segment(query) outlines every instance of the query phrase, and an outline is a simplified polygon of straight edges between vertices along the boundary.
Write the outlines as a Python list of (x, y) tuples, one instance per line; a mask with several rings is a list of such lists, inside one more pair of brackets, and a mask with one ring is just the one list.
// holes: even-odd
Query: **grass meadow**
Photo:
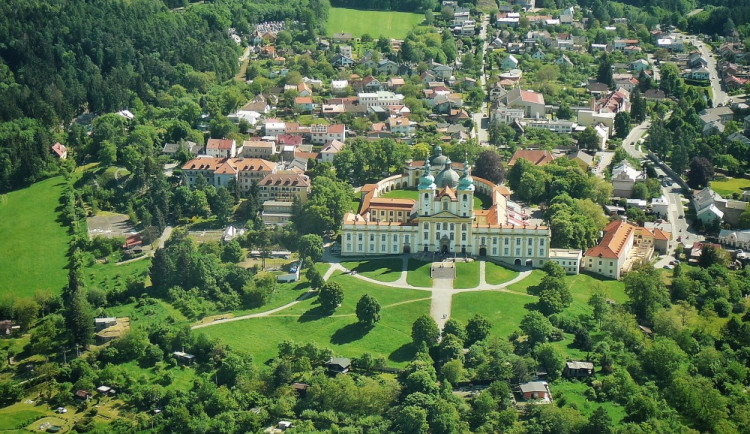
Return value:
[(367, 33), (374, 38), (382, 36), (398, 39), (404, 39), (412, 28), (420, 24), (424, 19), (424, 15), (412, 13), (387, 11), (370, 11), (331, 7), (326, 27), (326, 31), (330, 35), (337, 33), (350, 33), (357, 38)]
[(34, 184), (27, 188), (0, 195), (0, 273), (0, 295), (11, 294), (15, 296), (32, 296), (37, 291), (48, 291), (58, 295), (67, 281), (67, 259), (66, 255), (70, 238), (66, 227), (59, 222), (59, 202), (64, 182), (61, 177), (55, 177)]

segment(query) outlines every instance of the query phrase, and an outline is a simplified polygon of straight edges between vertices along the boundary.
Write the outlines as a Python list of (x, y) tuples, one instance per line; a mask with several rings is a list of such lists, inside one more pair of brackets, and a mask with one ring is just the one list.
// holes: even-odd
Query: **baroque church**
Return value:
[[(508, 264), (540, 268), (549, 259), (559, 262), (580, 261), (580, 251), (549, 249), (550, 231), (548, 227), (529, 225), (514, 207), (508, 207), (510, 191), (487, 180), (472, 176), (469, 163), (455, 164), (436, 146), (433, 155), (424, 162), (410, 162), (403, 174), (392, 176), (374, 184), (365, 185), (361, 190), (362, 202), (359, 213), (351, 212), (346, 214), (342, 225), (341, 254), (347, 256), (395, 255), (422, 252), (461, 256), (489, 257)], [(417, 189), (417, 200), (381, 197), (393, 189)], [(488, 209), (474, 209), (474, 196), (477, 191), (492, 202)], [(566, 269), (574, 270), (572, 265)]]

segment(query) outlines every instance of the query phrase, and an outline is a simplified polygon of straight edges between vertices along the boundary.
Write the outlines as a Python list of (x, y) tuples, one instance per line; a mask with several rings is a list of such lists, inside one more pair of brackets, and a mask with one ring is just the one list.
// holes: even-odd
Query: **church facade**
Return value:
[[(362, 188), (362, 203), (359, 213), (350, 212), (345, 215), (342, 227), (341, 256), (399, 255), (404, 253), (433, 252), (449, 255), (488, 257), (511, 265), (541, 267), (550, 259), (550, 231), (547, 226), (530, 226), (516, 210), (508, 206), (508, 190), (489, 181), (472, 176), (470, 164), (454, 164), (437, 146), (434, 155), (423, 163), (411, 163), (403, 174), (387, 178), (376, 184), (368, 184)], [(418, 200), (384, 198), (380, 196), (392, 189), (417, 188)], [(478, 190), (493, 201), (488, 209), (474, 209), (474, 195)], [(576, 255), (561, 255), (557, 251), (552, 260), (560, 262)]]

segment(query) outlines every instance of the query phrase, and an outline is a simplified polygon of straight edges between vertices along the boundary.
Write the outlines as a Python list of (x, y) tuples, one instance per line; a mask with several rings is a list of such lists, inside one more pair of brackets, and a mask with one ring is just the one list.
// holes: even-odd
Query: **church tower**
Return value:
[(460, 204), (460, 217), (470, 217), (473, 211), (473, 196), (475, 188), (471, 174), (471, 167), (467, 161), (465, 161), (463, 173), (458, 183), (457, 189), (458, 197)]
[(419, 192), (418, 211), (420, 216), (426, 216), (431, 214), (436, 190), (435, 179), (430, 171), (430, 164), (429, 159), (425, 161), (423, 176), (420, 179), (418, 187)]

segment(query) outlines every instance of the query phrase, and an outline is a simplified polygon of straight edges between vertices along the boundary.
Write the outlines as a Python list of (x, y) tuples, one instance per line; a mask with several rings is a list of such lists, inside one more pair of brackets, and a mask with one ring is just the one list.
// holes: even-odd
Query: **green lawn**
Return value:
[(373, 279), (384, 282), (393, 282), (399, 279), (402, 271), (402, 258), (388, 258), (386, 259), (378, 259), (355, 262), (345, 262), (341, 264), (346, 268)]
[(0, 294), (13, 294), (19, 296), (31, 296), (38, 290), (49, 291), (58, 295), (67, 281), (67, 259), (66, 255), (70, 238), (65, 227), (58, 221), (59, 215), (58, 209), (64, 181), (60, 176), (36, 183), (27, 188), (0, 196), (0, 239)]
[(517, 277), (519, 273), (515, 271), (497, 264), (490, 262), (486, 262), (485, 275), (485, 279), (488, 284), (497, 285), (507, 282)]
[(480, 271), (480, 261), (474, 261), (472, 262), (460, 262), (456, 263), (456, 278), (453, 285), (455, 289), (464, 289), (473, 288), (479, 285), (480, 277), (479, 275)]
[[(397, 189), (386, 193), (380, 196), (386, 198), (411, 199), (418, 202), (418, 191), (414, 190), (409, 190)], [(491, 199), (487, 196), (483, 195), (479, 195), (475, 193), (474, 198), (474, 209), (478, 209), (477, 210), (489, 208), (491, 205)]]
[(128, 276), (136, 276), (139, 281), (146, 281), (148, 276), (151, 262), (150, 258), (144, 259), (120, 265), (112, 262), (108, 263), (97, 263), (90, 267), (85, 267), (85, 282), (87, 287), (97, 287), (107, 292), (124, 289), (126, 285), (126, 280)]
[(368, 34), (375, 38), (382, 36), (398, 39), (404, 39), (412, 28), (424, 21), (424, 14), (386, 11), (368, 11), (331, 7), (326, 26), (326, 32), (330, 35), (337, 33), (350, 33), (356, 37)]
[(723, 196), (727, 195), (731, 195), (733, 193), (741, 193), (745, 190), (750, 188), (750, 180), (742, 178), (727, 178), (726, 180), (720, 181), (711, 181), (710, 186), (714, 191)]
[(39, 405), (27, 404), (20, 402), (1, 409), (0, 410), (0, 431), (13, 430), (11, 429), (22, 428), (33, 420), (37, 419), (48, 414), (49, 408), (45, 405)]
[(432, 280), (430, 272), (431, 266), (431, 262), (424, 262), (413, 259), (409, 259), (408, 266), (407, 283), (413, 286), (420, 287), (432, 287)]
[(480, 314), (484, 316), (493, 324), (491, 333), (501, 338), (505, 338), (518, 328), (523, 317), (527, 311), (525, 304), (535, 303), (537, 299), (533, 297), (509, 293), (493, 291), (480, 291), (455, 294), (452, 301), (452, 312), (451, 316), (465, 323), (475, 314)]
[(573, 298), (573, 302), (570, 307), (565, 310), (565, 313), (576, 318), (581, 314), (588, 313), (592, 311), (588, 304), (588, 300), (595, 290), (599, 289), (603, 290), (607, 298), (613, 300), (619, 304), (625, 303), (628, 299), (624, 291), (624, 285), (622, 281), (610, 280), (600, 280), (588, 274), (581, 274), (577, 275), (570, 275), (565, 278)]
[(506, 288), (511, 291), (526, 294), (528, 287), (536, 285), (540, 283), (545, 274), (542, 270), (535, 269), (537, 270), (532, 270), (531, 274), (524, 279), (511, 285)]
[(563, 399), (565, 402), (564, 406), (571, 406), (573, 403), (577, 409), (585, 416), (589, 417), (598, 407), (603, 407), (612, 419), (614, 425), (621, 423), (625, 416), (625, 409), (621, 405), (611, 402), (600, 402), (590, 401), (586, 398), (585, 393), (589, 386), (585, 382), (563, 380), (559, 380), (550, 384), (550, 390), (554, 399), (558, 400)]
[[(252, 355), (257, 364), (263, 364), (277, 355), (279, 342), (289, 340), (301, 343), (314, 342), (321, 346), (331, 348), (338, 356), (355, 357), (367, 352), (377, 356), (385, 356), (393, 366), (403, 366), (414, 354), (410, 335), (412, 322), (419, 316), (429, 312), (430, 294), (425, 291), (390, 288), (368, 283), (351, 276), (341, 274), (331, 277), (332, 281), (340, 282), (344, 288), (344, 301), (331, 317), (320, 310), (316, 299), (305, 300), (290, 308), (268, 317), (251, 319), (203, 328), (198, 331), (213, 337), (218, 337), (233, 348), (246, 351)], [(366, 332), (359, 327), (354, 313), (357, 301), (365, 293), (375, 297), (381, 305), (381, 319), (372, 330)]]

